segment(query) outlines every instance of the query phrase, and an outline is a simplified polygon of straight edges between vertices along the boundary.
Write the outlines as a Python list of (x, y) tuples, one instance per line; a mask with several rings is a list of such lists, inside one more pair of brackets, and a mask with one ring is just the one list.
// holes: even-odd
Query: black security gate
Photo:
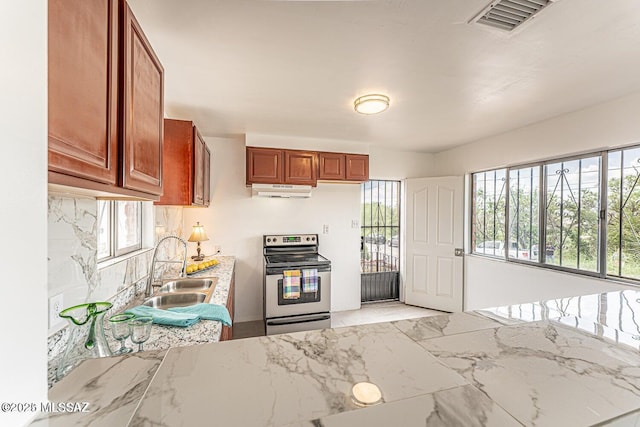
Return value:
[(362, 184), (361, 224), (361, 302), (367, 302), (399, 299), (400, 224), (399, 220), (400, 212), (400, 181), (373, 180)]

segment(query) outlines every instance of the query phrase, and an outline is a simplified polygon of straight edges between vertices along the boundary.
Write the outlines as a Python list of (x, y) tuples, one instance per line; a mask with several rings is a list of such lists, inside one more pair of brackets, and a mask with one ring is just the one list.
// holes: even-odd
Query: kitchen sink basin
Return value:
[(217, 278), (186, 278), (182, 279), (174, 279), (165, 283), (159, 288), (158, 292), (163, 293), (184, 292), (203, 291), (207, 291), (214, 287), (217, 282)]
[(198, 292), (180, 292), (178, 293), (172, 293), (158, 294), (150, 298), (143, 302), (143, 305), (153, 307), (153, 308), (164, 309), (175, 307), (183, 307), (205, 302), (207, 295), (206, 293)]

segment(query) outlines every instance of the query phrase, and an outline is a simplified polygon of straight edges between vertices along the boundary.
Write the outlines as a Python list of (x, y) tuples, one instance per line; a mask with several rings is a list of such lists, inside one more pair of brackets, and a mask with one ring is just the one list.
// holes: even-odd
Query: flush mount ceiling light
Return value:
[(370, 95), (365, 95), (358, 98), (354, 101), (354, 107), (355, 111), (359, 113), (368, 115), (380, 113), (386, 110), (389, 106), (390, 100), (388, 96), (380, 94), (368, 94)]

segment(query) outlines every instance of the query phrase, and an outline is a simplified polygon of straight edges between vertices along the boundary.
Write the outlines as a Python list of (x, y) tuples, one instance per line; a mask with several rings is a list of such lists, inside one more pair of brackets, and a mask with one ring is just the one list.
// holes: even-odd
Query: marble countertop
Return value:
[[(148, 341), (144, 343), (144, 350), (164, 350), (175, 347), (195, 345), (219, 341), (222, 330), (222, 324), (218, 321), (203, 320), (186, 328), (153, 324), (151, 335)], [(209, 303), (213, 304), (226, 305), (235, 263), (235, 256), (214, 256), (206, 259), (216, 259), (219, 263), (213, 269), (197, 274), (189, 275), (189, 277), (217, 277), (218, 281), (210, 299)], [(130, 304), (128, 308), (141, 304), (145, 298), (141, 297)], [(110, 339), (111, 335), (108, 330), (108, 322), (105, 322), (105, 333)], [(132, 344), (128, 341), (127, 345)]]
[[(640, 419), (640, 355), (637, 342), (640, 335), (640, 291), (622, 291), (584, 297), (577, 297), (409, 320), (237, 340), (168, 350), (136, 407), (125, 425), (187, 426), (209, 424), (235, 426), (392, 426), (582, 426), (599, 425), (634, 426)], [(94, 400), (97, 408), (103, 408), (119, 386), (110, 372), (103, 375), (95, 373), (84, 380), (78, 377), (76, 383), (86, 394), (65, 395), (54, 387), (56, 398)], [(373, 382), (381, 389), (383, 403), (363, 409), (352, 400), (351, 387), (361, 381)], [(103, 412), (84, 414), (92, 426), (107, 425)], [(101, 387), (83, 387), (90, 379)]]
[[(187, 328), (153, 324), (150, 339), (143, 344), (144, 350), (166, 350), (173, 347), (188, 346), (220, 341), (222, 329), (221, 322), (208, 320), (203, 320)], [(226, 305), (235, 265), (235, 256), (213, 256), (206, 259), (216, 259), (219, 263), (212, 269), (197, 274), (189, 275), (189, 277), (217, 277), (218, 281), (209, 302), (213, 304)], [(48, 381), (51, 386), (57, 382), (56, 375), (56, 368), (62, 357), (62, 351), (48, 367)], [(105, 318), (104, 327), (105, 336), (111, 349), (115, 351), (121, 346), (111, 335), (109, 322)], [(135, 298), (119, 311), (124, 311), (128, 308), (139, 305), (147, 298), (142, 294)], [(138, 348), (128, 339), (125, 344), (129, 347)]]

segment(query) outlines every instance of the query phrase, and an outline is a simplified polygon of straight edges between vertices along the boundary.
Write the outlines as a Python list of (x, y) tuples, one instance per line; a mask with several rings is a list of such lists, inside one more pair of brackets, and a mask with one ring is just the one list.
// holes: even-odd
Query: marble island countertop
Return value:
[[(640, 421), (640, 355), (637, 344), (640, 328), (635, 319), (640, 318), (640, 291), (622, 291), (401, 321), (253, 338), (168, 350), (157, 368), (154, 362), (161, 355), (156, 354), (138, 367), (137, 354), (117, 358), (119, 371), (114, 373), (99, 360), (85, 361), (86, 380), (78, 372), (72, 384), (70, 375), (52, 389), (52, 399), (81, 399), (92, 402), (97, 413), (69, 414), (49, 421), (51, 425), (74, 425), (188, 426), (195, 425), (254, 426), (522, 426), (582, 426), (599, 425), (634, 426)], [(117, 413), (122, 424), (107, 424), (105, 416), (117, 395), (130, 396), (130, 388), (117, 379), (119, 374), (139, 378), (143, 369), (152, 378), (136, 406), (131, 403)], [(350, 397), (353, 384), (363, 381), (375, 383), (382, 391), (382, 403), (363, 409)]]

